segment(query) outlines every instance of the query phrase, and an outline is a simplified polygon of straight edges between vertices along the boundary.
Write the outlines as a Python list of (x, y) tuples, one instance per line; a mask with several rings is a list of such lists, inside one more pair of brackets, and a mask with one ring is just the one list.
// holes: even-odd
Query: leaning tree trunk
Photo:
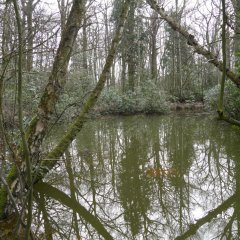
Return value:
[[(211, 52), (203, 46), (199, 44), (197, 40), (195, 39), (194, 35), (190, 34), (187, 30), (166, 13), (163, 8), (160, 7), (155, 0), (146, 0), (148, 4), (149, 4), (151, 8), (158, 12), (158, 13), (161, 17), (163, 19), (172, 27), (172, 29), (178, 32), (186, 38), (188, 42), (188, 45), (192, 46), (195, 50), (195, 52), (199, 54), (204, 56), (207, 60), (215, 66), (221, 71), (223, 71), (223, 64), (214, 53)], [(238, 87), (240, 87), (240, 76), (229, 69), (226, 69), (226, 76)]]
[(55, 148), (48, 154), (47, 159), (50, 161), (44, 161), (48, 169), (44, 168), (47, 172), (53, 167), (54, 167), (58, 160), (63, 154), (69, 145), (73, 140), (78, 132), (81, 130), (86, 120), (85, 116), (94, 105), (95, 104), (103, 89), (111, 68), (116, 52), (117, 48), (122, 37), (124, 25), (127, 17), (131, 0), (126, 0), (122, 10), (117, 28), (114, 37), (113, 37), (106, 61), (96, 86), (93, 90), (88, 98), (84, 104), (78, 116), (63, 136)]
[[(168, 23), (172, 28), (174, 30), (178, 32), (182, 35), (187, 39), (187, 43), (194, 48), (196, 53), (203, 55), (208, 61), (214, 65), (222, 72), (239, 88), (240, 88), (240, 75), (235, 73), (229, 69), (224, 67), (224, 63), (218, 59), (218, 57), (210, 51), (208, 50), (198, 43), (194, 36), (195, 35), (190, 34), (187, 30), (172, 18), (168, 16), (164, 9), (159, 6), (155, 0), (146, 0), (147, 2), (151, 7), (153, 9), (158, 12), (158, 13), (161, 17), (163, 19), (168, 22)], [(240, 126), (240, 121), (231, 118), (222, 114), (221, 119), (235, 125)]]

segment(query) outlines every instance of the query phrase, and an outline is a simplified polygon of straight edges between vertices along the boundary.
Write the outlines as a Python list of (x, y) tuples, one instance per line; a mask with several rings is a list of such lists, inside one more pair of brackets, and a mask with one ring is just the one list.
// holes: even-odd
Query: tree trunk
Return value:
[(156, 84), (157, 78), (157, 49), (156, 44), (157, 38), (157, 34), (159, 27), (159, 23), (158, 14), (154, 11), (152, 15), (151, 24), (152, 28), (151, 35), (151, 56), (151, 62), (150, 60), (151, 66), (151, 79), (153, 79)]
[(32, 69), (33, 65), (33, 38), (34, 40), (33, 31), (33, 18), (32, 20), (34, 7), (33, 4), (33, 0), (28, 0), (26, 7), (27, 25), (27, 70), (29, 73)]
[(235, 16), (235, 26), (234, 30), (235, 34), (234, 39), (234, 51), (235, 61), (235, 65), (240, 65), (240, 1), (238, 0), (231, 0), (233, 5)]
[(126, 88), (126, 60), (124, 52), (122, 52), (121, 63), (121, 84), (122, 92), (125, 92)]
[(128, 13), (129, 6), (131, 1), (126, 0), (122, 10), (117, 28), (114, 36), (112, 40), (108, 55), (103, 69), (96, 86), (93, 90), (84, 104), (78, 116), (66, 132), (66, 133), (59, 142), (57, 146), (48, 154), (47, 158), (53, 161), (45, 161), (49, 169), (51, 169), (57, 163), (59, 158), (64, 152), (75, 137), (77, 133), (81, 130), (86, 120), (85, 117), (86, 115), (96, 102), (102, 91), (104, 87), (106, 80), (114, 59), (116, 53), (117, 47), (121, 39), (125, 22), (127, 17)]
[(133, 0), (130, 7), (129, 14), (127, 28), (127, 34), (128, 32), (127, 41), (128, 47), (127, 56), (128, 74), (128, 81), (130, 90), (133, 92), (135, 87), (135, 82), (136, 68), (135, 49), (135, 42), (136, 40), (134, 34), (135, 15), (135, 3)]
[(222, 2), (222, 20), (222, 47), (223, 65), (222, 76), (220, 92), (219, 97), (218, 112), (220, 120), (221, 119), (223, 115), (224, 107), (224, 100), (223, 102), (224, 94), (224, 90), (226, 74), (226, 38), (226, 23), (227, 19), (225, 5), (225, 0), (221, 0)]

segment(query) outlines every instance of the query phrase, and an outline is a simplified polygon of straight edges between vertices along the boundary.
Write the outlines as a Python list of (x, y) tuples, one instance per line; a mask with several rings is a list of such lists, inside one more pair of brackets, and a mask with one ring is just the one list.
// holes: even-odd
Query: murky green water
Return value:
[[(72, 144), (70, 151), (72, 157), (71, 164), (66, 172), (64, 161), (48, 179), (52, 184), (70, 195), (69, 176), (74, 178), (76, 199), (87, 209), (100, 220), (115, 239), (173, 239), (181, 235), (189, 229), (190, 224), (198, 223), (197, 219), (209, 214), (210, 222), (203, 225), (190, 239), (220, 239), (224, 233), (230, 237), (221, 239), (239, 239), (240, 214), (238, 201), (229, 204), (223, 212), (220, 205), (220, 213), (213, 220), (209, 211), (215, 209), (236, 192), (239, 197), (240, 185), (240, 136), (240, 132), (236, 128), (217, 121), (208, 115), (171, 115), (167, 116), (153, 116), (111, 117), (103, 119), (90, 121)], [(83, 239), (102, 239), (91, 226), (84, 221), (80, 215), (76, 213), (76, 219), (71, 215), (72, 211), (50, 201), (48, 207), (56, 234), (59, 239), (76, 239), (76, 227)], [(58, 223), (58, 227), (54, 226)]]

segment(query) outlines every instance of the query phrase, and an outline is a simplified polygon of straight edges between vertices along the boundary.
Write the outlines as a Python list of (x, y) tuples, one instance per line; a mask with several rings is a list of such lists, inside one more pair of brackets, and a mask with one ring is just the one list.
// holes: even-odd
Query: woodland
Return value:
[[(0, 131), (0, 239), (54, 239), (54, 233), (50, 227), (48, 215), (44, 207), (45, 195), (76, 211), (103, 239), (114, 239), (104, 224), (94, 215), (88, 212), (77, 200), (73, 193), (70, 197), (44, 180), (47, 175), (55, 170), (63, 156), (68, 156), (68, 147), (90, 119), (109, 115), (164, 114), (174, 111), (187, 109), (191, 111), (200, 110), (206, 112), (212, 111), (219, 120), (234, 125), (237, 132), (240, 122), (240, 3), (236, 0), (174, 0), (56, 0), (52, 1), (32, 0), (8, 0), (0, 2)], [(190, 226), (187, 231), (175, 239), (186, 239), (204, 224), (226, 209), (227, 204), (233, 205), (237, 200), (238, 191), (206, 216)], [(52, 129), (59, 124), (63, 124), (67, 128), (52, 148), (46, 150), (45, 145)], [(44, 223), (41, 228), (32, 223), (36, 217), (35, 204), (41, 205), (39, 214), (43, 216)], [(233, 212), (240, 232), (240, 206)], [(82, 238), (78, 234), (76, 239)]]

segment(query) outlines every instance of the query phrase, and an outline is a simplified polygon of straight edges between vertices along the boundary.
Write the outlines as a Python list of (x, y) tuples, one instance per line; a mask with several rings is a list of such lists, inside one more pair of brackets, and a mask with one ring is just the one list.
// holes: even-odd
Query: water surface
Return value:
[[(55, 172), (48, 176), (48, 181), (52, 184), (70, 195), (74, 192), (77, 200), (94, 215), (98, 217), (103, 224), (115, 239), (170, 239), (174, 239), (188, 230), (190, 225), (196, 223), (201, 218), (217, 207), (233, 194), (240, 191), (239, 166), (240, 151), (239, 129), (215, 120), (209, 115), (179, 115), (175, 114), (166, 116), (147, 116), (113, 117), (89, 121), (74, 141), (65, 157), (70, 160), (70, 165), (63, 161), (57, 168)], [(85, 222), (79, 214), (72, 215), (72, 211), (52, 201), (47, 204), (56, 233), (56, 239), (77, 239), (76, 231), (80, 232), (81, 239), (102, 239), (90, 225)], [(238, 239), (240, 217), (238, 204), (228, 206), (226, 210), (200, 228), (190, 239), (219, 239), (226, 234), (222, 239)], [(54, 225), (58, 223), (58, 228)]]

